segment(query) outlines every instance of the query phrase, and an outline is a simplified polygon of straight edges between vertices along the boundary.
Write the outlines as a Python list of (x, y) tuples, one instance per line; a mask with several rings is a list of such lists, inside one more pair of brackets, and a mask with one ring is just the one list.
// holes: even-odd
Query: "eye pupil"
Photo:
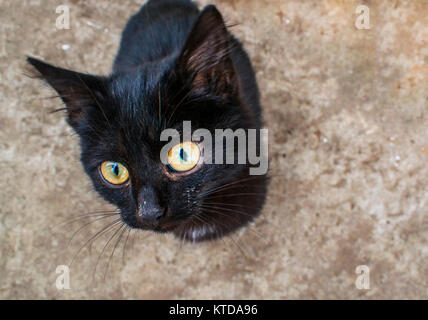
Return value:
[(116, 163), (114, 164), (113, 165), (112, 172), (117, 176), (119, 176), (119, 167), (117, 163)]
[(187, 158), (187, 153), (185, 152), (183, 148), (181, 148), (180, 151), (179, 155), (180, 155), (181, 160), (185, 161), (186, 163), (188, 156)]

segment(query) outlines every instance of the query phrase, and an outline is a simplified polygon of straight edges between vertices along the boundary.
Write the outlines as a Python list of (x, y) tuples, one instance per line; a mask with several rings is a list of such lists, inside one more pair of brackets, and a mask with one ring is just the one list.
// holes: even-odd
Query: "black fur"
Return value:
[[(139, 12), (130, 19), (123, 33), (119, 51), (113, 66), (113, 72), (108, 76), (95, 76), (62, 69), (29, 57), (28, 61), (37, 71), (39, 76), (47, 81), (58, 93), (66, 105), (68, 122), (79, 135), (81, 144), (81, 161), (95, 188), (105, 199), (118, 207), (123, 221), (133, 228), (149, 229), (160, 232), (172, 232), (184, 240), (199, 241), (221, 237), (244, 225), (258, 214), (264, 202), (266, 190), (266, 176), (249, 176), (249, 165), (204, 165), (195, 173), (175, 178), (165, 174), (166, 167), (160, 162), (159, 153), (166, 142), (160, 142), (160, 132), (166, 128), (175, 128), (181, 132), (183, 120), (191, 120), (192, 129), (206, 128), (213, 132), (215, 128), (254, 128), (259, 129), (261, 125), (261, 111), (256, 80), (248, 57), (239, 42), (229, 34), (220, 14), (214, 6), (207, 6), (201, 13), (193, 2), (184, 0), (151, 0), (141, 8)], [(130, 183), (119, 188), (106, 185), (99, 172), (100, 163), (108, 160), (122, 162), (130, 171)], [(139, 218), (137, 212), (143, 200), (147, 210), (160, 210), (164, 213), (159, 218), (147, 220)]]

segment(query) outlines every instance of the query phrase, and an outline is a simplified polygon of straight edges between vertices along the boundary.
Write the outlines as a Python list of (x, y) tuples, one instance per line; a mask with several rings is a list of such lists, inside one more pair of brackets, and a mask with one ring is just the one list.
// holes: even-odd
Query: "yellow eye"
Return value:
[(189, 141), (178, 144), (171, 148), (168, 154), (168, 159), (169, 167), (173, 170), (179, 172), (189, 171), (197, 165), (199, 161), (200, 157), (200, 150), (197, 144), (190, 141)]
[(117, 162), (110, 161), (106, 161), (101, 164), (101, 173), (105, 180), (110, 183), (115, 185), (119, 185), (124, 183), (128, 180), (129, 176), (129, 173), (126, 167), (121, 164)]

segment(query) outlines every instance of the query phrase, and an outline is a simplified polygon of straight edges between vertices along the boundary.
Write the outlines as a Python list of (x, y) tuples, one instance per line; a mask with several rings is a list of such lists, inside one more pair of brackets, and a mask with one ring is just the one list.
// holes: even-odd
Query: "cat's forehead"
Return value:
[(156, 95), (156, 91), (159, 90), (160, 84), (160, 80), (162, 77), (163, 73), (160, 66), (156, 67), (152, 66), (153, 67), (142, 67), (135, 71), (116, 75), (110, 80), (109, 86), (109, 90), (111, 98), (114, 102), (124, 109), (123, 111), (131, 110), (153, 102), (153, 99)]
[(116, 117), (123, 121), (129, 121), (128, 125), (138, 126), (153, 123), (154, 115), (158, 113), (161, 101), (160, 90), (161, 86), (162, 70), (158, 67), (145, 67), (135, 71), (117, 75), (110, 82), (109, 86), (111, 107)]

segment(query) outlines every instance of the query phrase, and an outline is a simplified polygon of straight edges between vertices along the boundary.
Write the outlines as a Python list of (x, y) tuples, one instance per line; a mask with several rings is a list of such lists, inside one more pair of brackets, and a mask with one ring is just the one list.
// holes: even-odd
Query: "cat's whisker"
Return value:
[(174, 114), (177, 110), (182, 104), (189, 95), (190, 95), (191, 91), (187, 92), (177, 105), (175, 107), (172, 111), (172, 112), (169, 117), (166, 123), (167, 125), (168, 126)]
[(209, 225), (210, 223), (207, 221), (203, 219), (203, 217), (198, 214), (195, 214), (197, 215), (192, 216), (203, 223), (205, 223)]
[(85, 247), (90, 243), (94, 241), (103, 234), (107, 232), (116, 225), (121, 222), (121, 218), (119, 218), (117, 219), (106, 226), (104, 227), (94, 235), (85, 242), (78, 250), (73, 256), (69, 264), (70, 268), (71, 266), (75, 260), (75, 259), (78, 255), (83, 249)]
[(209, 198), (212, 199), (228, 197), (252, 196), (258, 196), (266, 194), (262, 192), (256, 193), (258, 192), (252, 192), (250, 193), (243, 193), (227, 194), (211, 197)]
[(125, 223), (123, 223), (119, 229), (120, 231), (123, 227), (122, 233), (121, 231), (119, 236), (118, 236), (111, 253), (105, 271), (103, 280), (105, 281), (108, 270), (113, 258), (115, 251), (123, 236), (123, 235), (127, 229), (127, 227)]
[(80, 74), (76, 73), (76, 77), (77, 76), (79, 80), (90, 94), (93, 100), (96, 104), (99, 109), (103, 115), (109, 128), (113, 128), (112, 127), (104, 111), (104, 109), (99, 102), (96, 96), (92, 90), (81, 77)]
[(249, 177), (241, 179), (228, 183), (216, 187), (208, 190), (207, 191), (200, 194), (198, 195), (201, 197), (211, 194), (215, 193), (222, 190), (226, 187), (234, 185), (251, 180), (253, 180), (263, 178), (268, 178), (265, 176), (252, 176), (254, 177)]
[[(204, 200), (203, 204), (212, 205), (223, 205), (237, 207), (242, 208), (246, 208), (251, 209), (255, 207), (253, 206), (247, 206), (240, 204), (235, 204), (219, 202), (205, 202)], [(261, 206), (257, 206), (256, 208), (262, 209), (265, 205)], [(210, 199), (209, 197), (206, 199)]]
[(208, 190), (198, 195), (200, 197), (206, 196), (207, 195), (216, 193), (222, 191), (224, 187), (238, 184), (239, 183), (253, 180), (262, 179), (266, 179), (269, 183), (271, 179), (276, 178), (284, 178), (287, 176), (284, 174), (278, 174), (274, 175), (268, 174), (270, 175), (261, 175), (248, 177), (231, 182)]
[(101, 139), (102, 142), (103, 138), (99, 132), (94, 128), (90, 125), (88, 123), (87, 126), (97, 137)]
[[(242, 207), (243, 208), (254, 209), (254, 206), (250, 207), (251, 206), (246, 206), (234, 204), (224, 203), (220, 202), (210, 203), (206, 202), (208, 203), (205, 203), (201, 206), (208, 205), (220, 206), (219, 209), (232, 212), (230, 208), (225, 208), (224, 206)], [(236, 213), (248, 216), (252, 218), (253, 218), (253, 216), (248, 215), (247, 213), (239, 210), (233, 210), (234, 213)], [(277, 229), (277, 226), (267, 220), (259, 220), (265, 222), (266, 222), (271, 226), (276, 229)], [(264, 207), (268, 206), (266, 203), (265, 205), (261, 207), (256, 207), (257, 209), (262, 210), (263, 208)], [(256, 219), (258, 217), (254, 217)]]
[[(241, 189), (251, 189), (255, 188), (262, 189), (263, 192), (266, 188), (266, 186), (265, 185), (253, 186), (246, 186), (235, 184), (233, 185), (231, 185), (224, 187), (218, 189), (213, 192), (206, 192), (202, 194), (198, 195), (198, 198), (202, 198), (228, 190), (240, 188)], [(259, 190), (254, 190), (257, 191)]]
[[(211, 206), (207, 207), (202, 206), (200, 207), (206, 210), (225, 216), (229, 218), (235, 218), (231, 215), (228, 215), (216, 210), (220, 210), (231, 211), (231, 212), (247, 216), (251, 218), (253, 217), (251, 216), (246, 213), (238, 211), (232, 210), (233, 211), (223, 208), (219, 207), (215, 207)], [(257, 231), (253, 230), (251, 226), (248, 226), (247, 230), (248, 230), (264, 241), (267, 241), (265, 237)], [(233, 219), (238, 222), (240, 221), (237, 219)]]
[[(98, 256), (94, 269), (93, 274), (94, 279), (95, 279), (96, 273), (97, 268), (101, 258), (103, 255), (108, 246), (111, 241), (122, 228), (124, 224), (122, 220), (121, 222), (120, 220), (119, 227), (113, 231), (113, 233), (106, 242)], [(114, 225), (117, 226), (117, 225), (118, 224)]]
[(63, 111), (67, 111), (68, 108), (66, 107), (60, 107), (62, 108), (58, 108), (49, 112), (51, 114)]
[(132, 228), (127, 227), (128, 231), (124, 244), (123, 248), (122, 257), (122, 264), (125, 265), (126, 255), (126, 251), (127, 245), (132, 229)]
[[(271, 208), (275, 208), (277, 207), (272, 207), (271, 204), (267, 203), (262, 204), (264, 205), (259, 206), (251, 205), (253, 206), (248, 206), (241, 204), (236, 204), (221, 202), (208, 202), (204, 201), (203, 204), (212, 205), (228, 206), (230, 207), (237, 208), (248, 209), (250, 210), (255, 208), (259, 210), (263, 210), (264, 208), (268, 209)], [(209, 197), (205, 199), (207, 200), (211, 199)]]
[(220, 238), (223, 243), (227, 248), (231, 248), (231, 246), (226, 242), (225, 237), (220, 237)]
[(200, 207), (202, 210), (201, 214), (202, 213), (207, 214), (203, 216), (200, 214), (198, 214), (200, 219), (204, 219), (201, 221), (203, 221), (208, 225), (219, 225), (223, 227), (227, 227), (227, 225), (222, 222), (224, 221), (218, 221), (216, 220), (212, 217), (208, 215), (210, 212), (214, 212), (211, 210), (208, 209), (210, 208)]
[[(216, 228), (214, 228), (216, 235), (217, 238), (221, 238), (223, 236), (220, 230), (218, 230), (220, 229), (215, 227), (217, 225), (225, 228), (229, 227), (221, 221), (218, 221), (209, 216), (209, 213), (206, 208), (201, 208), (202, 210), (201, 212), (195, 215), (196, 217), (197, 215), (200, 220), (198, 221), (201, 221), (208, 226), (213, 226)], [(202, 214), (205, 214), (203, 217)]]
[[(223, 210), (228, 211), (234, 213), (240, 214), (250, 218), (252, 218), (252, 216), (245, 212), (229, 209), (226, 208), (209, 205), (202, 204), (202, 205), (197, 206), (201, 208), (214, 209)], [(233, 217), (232, 215), (228, 215), (221, 212), (216, 212), (218, 213), (228, 217)]]
[(159, 85), (158, 96), (158, 118), (159, 126), (162, 127), (161, 125), (162, 121), (161, 112), (161, 88)]
[(204, 224), (207, 224), (205, 225), (210, 226), (215, 225), (215, 223), (214, 223), (212, 218), (210, 222), (201, 215), (199, 213), (195, 215), (195, 219), (196, 218)]
[[(197, 215), (208, 225), (218, 225), (226, 228), (229, 226), (225, 224), (220, 220), (214, 219), (215, 218), (209, 216), (209, 213), (216, 213), (225, 216), (230, 217), (230, 216), (212, 209), (205, 207), (199, 207), (202, 209), (201, 213), (207, 214), (203, 216), (199, 214)], [(257, 236), (264, 241), (267, 241), (264, 236), (260, 234), (253, 230), (250, 227), (245, 230), (249, 230), (249, 231)], [(215, 228), (216, 236), (217, 234), (217, 239), (222, 238), (224, 235), (220, 228)]]
[[(273, 206), (269, 203), (265, 203), (261, 206), (247, 206), (240, 204), (235, 204), (220, 202), (204, 202), (204, 204), (211, 205), (217, 205), (236, 208), (252, 209), (257, 208), (258, 210), (269, 209), (267, 210), (273, 209), (277, 209), (277, 207)], [(266, 221), (267, 223), (271, 223), (269, 221), (265, 220), (259, 220), (262, 221)], [(276, 227), (278, 226), (274, 225), (272, 226)], [(209, 198), (206, 199), (209, 200)]]
[(249, 256), (246, 252), (232, 236), (233, 235), (229, 235), (228, 238), (230, 238), (232, 242), (238, 249), (245, 258), (249, 260), (252, 260), (253, 258)]
[(82, 230), (86, 228), (92, 224), (98, 221), (112, 217), (116, 215), (116, 214), (112, 215), (103, 216), (87, 223), (75, 231), (72, 235), (67, 245), (67, 246), (71, 246), (70, 245), (75, 236)]
[(135, 246), (136, 238), (140, 236), (140, 234), (144, 233), (142, 232), (141, 232), (138, 230), (136, 230), (133, 235), (133, 237), (131, 243), (131, 251)]
[(118, 210), (112, 210), (110, 211), (97, 211), (79, 215), (77, 216), (72, 217), (57, 224), (53, 226), (55, 227), (59, 227), (65, 224), (71, 224), (77, 221), (78, 221), (95, 217), (104, 216), (113, 216), (118, 214)]

